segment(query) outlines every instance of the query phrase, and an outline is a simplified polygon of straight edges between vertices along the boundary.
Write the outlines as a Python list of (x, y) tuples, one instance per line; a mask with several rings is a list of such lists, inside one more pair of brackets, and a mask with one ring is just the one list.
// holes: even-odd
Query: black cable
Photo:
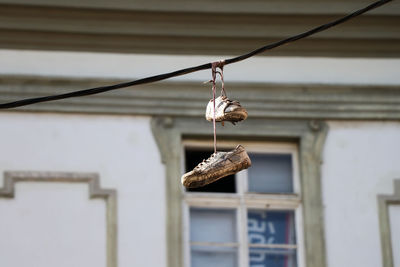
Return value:
[[(67, 98), (84, 96), (96, 94), (131, 86), (155, 82), (191, 73), (202, 70), (211, 69), (212, 63), (204, 64), (175, 71), (123, 83), (107, 86), (97, 87), (63, 94), (41, 97), (27, 99), (1, 104), (0, 105), (0, 109), (6, 109), (29, 105), (37, 103), (63, 99)], [(262, 47), (243, 55), (224, 60), (224, 65), (235, 63), (244, 60), (253, 56), (291, 42), (299, 40), (314, 34), (328, 29), (351, 19), (362, 14), (385, 4), (393, 0), (380, 0), (337, 20), (317, 27), (308, 31), (282, 40)]]

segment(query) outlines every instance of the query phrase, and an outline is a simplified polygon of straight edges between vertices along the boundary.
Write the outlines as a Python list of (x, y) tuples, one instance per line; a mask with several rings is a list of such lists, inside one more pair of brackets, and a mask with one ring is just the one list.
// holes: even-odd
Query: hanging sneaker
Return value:
[(228, 152), (219, 152), (213, 153), (210, 157), (199, 164), (191, 171), (183, 175), (181, 179), (182, 184), (187, 188), (194, 188), (201, 187), (216, 181), (226, 176), (234, 174), (238, 172), (251, 166), (251, 161), (243, 146), (239, 145), (233, 150)]
[[(215, 118), (216, 122), (230, 121), (234, 124), (239, 121), (245, 120), (248, 115), (246, 109), (242, 107), (238, 101), (233, 101), (229, 100), (226, 96), (222, 95), (215, 99)], [(213, 121), (213, 100), (210, 100), (207, 106), (206, 113), (206, 119), (209, 121)]]

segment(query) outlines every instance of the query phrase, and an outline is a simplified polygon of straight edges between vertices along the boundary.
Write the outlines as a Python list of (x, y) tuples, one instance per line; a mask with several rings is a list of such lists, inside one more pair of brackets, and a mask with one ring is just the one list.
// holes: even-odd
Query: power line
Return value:
[[(7, 103), (0, 104), (0, 109), (7, 109), (29, 105), (37, 103), (58, 100), (67, 98), (78, 97), (97, 94), (109, 91), (123, 88), (137, 85), (155, 82), (191, 73), (202, 70), (210, 69), (212, 66), (212, 62), (200, 65), (182, 69), (171, 72), (148, 77), (132, 81), (106, 86), (97, 87), (73, 92), (49, 96), (25, 99)], [(224, 60), (222, 65), (226, 65), (234, 63), (247, 59), (256, 55), (291, 42), (293, 42), (323, 31), (340, 24), (369, 11), (385, 4), (393, 0), (380, 0), (335, 21), (322, 25), (300, 34), (290, 37), (274, 43), (269, 44), (243, 55)]]

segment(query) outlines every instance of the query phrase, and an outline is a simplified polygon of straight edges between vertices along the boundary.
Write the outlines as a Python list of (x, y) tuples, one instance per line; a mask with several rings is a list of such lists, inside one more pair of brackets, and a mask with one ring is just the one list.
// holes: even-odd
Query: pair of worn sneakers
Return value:
[[(201, 187), (216, 181), (222, 178), (236, 173), (251, 166), (251, 161), (243, 146), (239, 145), (233, 150), (228, 152), (215, 152), (210, 157), (199, 164), (191, 171), (183, 175), (181, 179), (182, 184), (187, 188), (194, 188)], [(239, 121), (245, 120), (247, 117), (247, 113), (246, 109), (242, 107), (238, 101), (232, 101), (228, 99), (226, 95), (222, 95), (215, 99), (215, 122), (223, 122), (228, 121), (234, 124)], [(214, 103), (211, 99), (207, 106), (206, 113), (206, 119), (209, 121), (213, 121), (214, 117)]]

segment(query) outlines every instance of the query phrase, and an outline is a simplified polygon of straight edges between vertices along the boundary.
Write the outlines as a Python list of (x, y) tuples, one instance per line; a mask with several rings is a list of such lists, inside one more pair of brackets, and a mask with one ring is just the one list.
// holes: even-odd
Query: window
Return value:
[[(297, 147), (295, 143), (269, 143), (241, 142), (245, 147), (252, 161), (252, 167), (242, 171), (233, 176), (224, 178), (213, 184), (193, 190), (185, 190), (183, 208), (184, 228), (184, 255), (186, 267), (207, 267), (211, 266), (230, 267), (291, 267), (304, 266), (302, 239), (302, 222)], [(184, 143), (184, 156), (183, 171), (189, 171), (213, 152), (208, 143), (187, 139)], [(230, 150), (234, 148), (236, 143), (218, 143), (219, 150)]]
[[(245, 125), (238, 125), (233, 132), (231, 127), (220, 127), (219, 134), (220, 140), (235, 139), (245, 146), (247, 151), (258, 154), (292, 154), (292, 181), (293, 194), (251, 193), (240, 193), (246, 191), (244, 185), (238, 183), (247, 179), (236, 179), (242, 175), (248, 176), (245, 171), (235, 176), (235, 193), (213, 192), (185, 192), (179, 178), (185, 170), (185, 152), (190, 150), (203, 151), (207, 147), (211, 150), (210, 141), (212, 137), (210, 132), (209, 123), (202, 118), (157, 116), (152, 118), (151, 127), (161, 153), (161, 159), (166, 167), (166, 205), (167, 267), (174, 267), (190, 266), (189, 211), (191, 207), (216, 208), (221, 207), (226, 209), (234, 204), (232, 208), (241, 219), (237, 219), (236, 223), (246, 226), (246, 222), (244, 208), (239, 207), (240, 200), (261, 209), (289, 211), (293, 211), (294, 215), (297, 267), (326, 267), (321, 180), (321, 169), (322, 153), (328, 129), (327, 124), (322, 121), (298, 119), (273, 119), (269, 113), (256, 118), (248, 118)], [(248, 245), (242, 241), (248, 233), (238, 224), (238, 258), (240, 267), (248, 265)], [(272, 140), (288, 143), (284, 144), (259, 142), (251, 144), (243, 142), (246, 138), (252, 140)], [(223, 144), (219, 141), (218, 145), (219, 151), (224, 147), (231, 150), (238, 143)], [(207, 142), (190, 141), (189, 139), (207, 138)], [(299, 172), (301, 172), (301, 188), (299, 181)], [(266, 196), (268, 201), (258, 199)], [(220, 194), (224, 198), (217, 198)]]

